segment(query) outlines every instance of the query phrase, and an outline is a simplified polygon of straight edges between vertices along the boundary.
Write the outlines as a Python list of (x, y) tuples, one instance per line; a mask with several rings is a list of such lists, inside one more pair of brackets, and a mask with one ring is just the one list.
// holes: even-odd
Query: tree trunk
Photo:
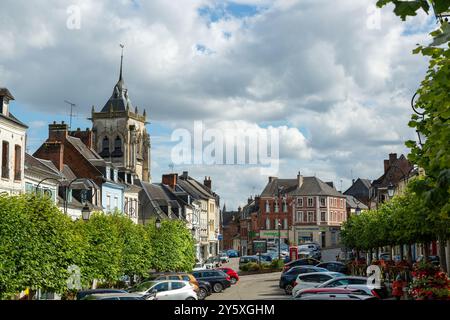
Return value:
[(425, 262), (429, 260), (428, 259), (430, 254), (430, 244), (431, 243), (427, 242), (423, 244), (424, 249), (423, 252), (424, 260)]
[(412, 246), (413, 245), (409, 244), (407, 246), (407, 260), (409, 264), (412, 264)]
[(404, 246), (402, 243), (400, 246), (400, 260), (402, 261), (404, 258)]
[(379, 248), (377, 247), (375, 252), (376, 254), (376, 260), (379, 260)]
[[(446, 256), (447, 266), (448, 271), (450, 270), (450, 240), (447, 240)], [(446, 272), (448, 273), (450, 272)]]
[(445, 239), (439, 238), (439, 253), (440, 263), (442, 268), (444, 272), (448, 272), (446, 257), (446, 251), (445, 249), (446, 243)]

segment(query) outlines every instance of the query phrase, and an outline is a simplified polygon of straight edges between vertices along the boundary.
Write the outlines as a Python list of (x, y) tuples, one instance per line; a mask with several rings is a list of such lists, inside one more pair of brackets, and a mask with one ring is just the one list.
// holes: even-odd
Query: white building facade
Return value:
[(5, 193), (11, 195), (21, 194), (25, 191), (24, 172), (25, 149), (26, 143), (26, 131), (28, 127), (17, 119), (11, 112), (11, 107), (10, 103), (14, 98), (7, 88), (0, 88), (0, 193)]

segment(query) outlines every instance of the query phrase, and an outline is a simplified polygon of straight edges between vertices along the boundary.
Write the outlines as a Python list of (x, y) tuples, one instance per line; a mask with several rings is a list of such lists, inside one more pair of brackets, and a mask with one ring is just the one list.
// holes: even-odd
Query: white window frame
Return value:
[[(310, 207), (314, 207), (314, 198), (312, 197), (308, 197), (307, 200), (307, 207), (312, 208)], [(311, 201), (311, 206), (310, 204)]]
[(297, 200), (297, 204), (299, 207), (303, 207), (303, 197), (298, 197)]

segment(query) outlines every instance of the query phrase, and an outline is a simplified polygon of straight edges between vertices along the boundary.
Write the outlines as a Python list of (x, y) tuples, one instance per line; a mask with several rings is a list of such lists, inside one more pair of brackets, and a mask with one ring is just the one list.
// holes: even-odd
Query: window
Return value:
[(157, 292), (161, 292), (168, 291), (169, 289), (169, 284), (168, 282), (164, 282), (164, 283), (157, 284), (154, 288)]
[(15, 149), (14, 166), (14, 179), (15, 181), (19, 181), (22, 180), (22, 149), (20, 145), (15, 145)]
[(286, 217), (283, 222), (284, 229), (287, 230), (288, 228), (288, 220)]
[(265, 210), (266, 212), (270, 212), (270, 207), (269, 202), (267, 199), (265, 205)]
[[(118, 152), (122, 151), (122, 141), (120, 137), (118, 136), (117, 136), (114, 142), (114, 151)], [(109, 144), (109, 141), (108, 142)]]
[(296, 222), (301, 222), (303, 218), (303, 212), (301, 211), (297, 211), (296, 214)]
[(313, 207), (313, 198), (309, 198), (307, 199), (308, 203), (307, 201), (308, 207)]
[(107, 210), (111, 210), (111, 196), (109, 195), (107, 195), (106, 200), (106, 208)]
[(299, 197), (298, 199), (297, 197), (297, 204), (299, 207), (303, 207), (303, 198)]
[(275, 200), (274, 205), (274, 212), (278, 213), (279, 211), (279, 205), (278, 200)]
[(114, 201), (115, 209), (118, 209), (119, 207), (118, 198), (119, 197), (115, 196)]
[(110, 148), (109, 143), (109, 139), (108, 137), (104, 137), (104, 139), (102, 141), (102, 155), (108, 155), (109, 157)]
[(3, 141), (2, 146), (2, 164), (1, 162), (2, 170), (1, 177), (7, 179), (9, 179), (9, 144), (7, 141)]
[(175, 290), (180, 289), (185, 287), (184, 283), (180, 282), (172, 282), (172, 290)]
[(321, 221), (324, 222), (326, 221), (326, 212), (321, 212)]
[(314, 222), (315, 218), (314, 220), (314, 212), (309, 211), (308, 214), (308, 222)]
[(270, 228), (270, 219), (268, 218), (266, 218), (266, 229), (269, 230)]
[(326, 198), (325, 197), (321, 197), (320, 200), (320, 205), (323, 207), (327, 206), (326, 205)]
[(289, 211), (287, 209), (287, 204), (286, 199), (283, 199), (283, 212), (287, 213), (285, 212)]

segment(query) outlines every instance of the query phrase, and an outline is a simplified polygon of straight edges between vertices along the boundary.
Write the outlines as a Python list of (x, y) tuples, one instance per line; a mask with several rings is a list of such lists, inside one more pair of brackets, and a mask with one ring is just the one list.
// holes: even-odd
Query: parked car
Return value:
[[(388, 291), (385, 285), (382, 285), (378, 288), (374, 288), (370, 287), (366, 284), (349, 284), (351, 285), (346, 285), (335, 287), (332, 288), (341, 288), (353, 290), (360, 290), (379, 299), (385, 299), (389, 297)], [(333, 289), (331, 288), (319, 288), (322, 289)]]
[(123, 293), (127, 293), (127, 291), (118, 289), (93, 289), (91, 290), (86, 290), (78, 291), (76, 295), (76, 299), (78, 300), (82, 300), (85, 297), (89, 295), (98, 294), (105, 294), (112, 293), (116, 294)]
[(198, 300), (197, 294), (194, 290), (193, 285), (187, 281), (173, 280), (165, 280), (161, 281), (149, 281), (143, 282), (132, 288), (128, 291), (131, 293), (139, 294), (149, 300)]
[(295, 298), (295, 299), (299, 299), (303, 297), (310, 296), (316, 296), (324, 294), (347, 294), (368, 295), (372, 295), (369, 293), (367, 293), (363, 290), (355, 289), (343, 288), (340, 287), (336, 288), (313, 288), (301, 290)]
[(222, 263), (220, 257), (218, 256), (214, 256), (216, 257), (210, 257), (206, 260), (205, 264), (205, 268), (208, 269), (214, 269), (220, 267)]
[(103, 294), (96, 293), (98, 294), (93, 294), (87, 295), (80, 300), (145, 300), (145, 299), (142, 295), (138, 294), (126, 293), (101, 293)]
[(186, 281), (190, 282), (193, 286), (194, 287), (194, 291), (198, 292), (199, 288), (199, 284), (197, 280), (192, 274), (184, 273), (166, 273), (168, 274), (163, 274), (154, 279), (154, 281), (169, 280), (179, 280)]
[(199, 282), (198, 280), (199, 286), (199, 290), (197, 294), (199, 300), (204, 300), (206, 297), (211, 295), (212, 293), (212, 287), (210, 283), (209, 282), (200, 280)]
[(239, 279), (238, 273), (234, 270), (230, 268), (226, 267), (223, 267), (218, 269), (222, 271), (225, 273), (230, 276), (231, 285), (232, 284), (236, 284)]
[(196, 279), (206, 281), (210, 283), (213, 289), (213, 292), (218, 293), (222, 292), (225, 289), (230, 287), (231, 285), (231, 277), (222, 271), (220, 270), (204, 270), (200, 271), (194, 271), (193, 274)]
[(319, 272), (328, 272), (328, 270), (326, 269), (313, 266), (298, 266), (290, 269), (286, 272), (281, 275), (279, 283), (279, 287), (284, 290), (286, 294), (291, 295), (292, 293), (292, 289), (294, 288), (294, 284), (299, 274)]
[(319, 267), (327, 269), (329, 271), (335, 272), (339, 272), (344, 274), (348, 274), (349, 272), (347, 265), (341, 262), (334, 261), (332, 262), (324, 262), (317, 265), (317, 267)]
[(285, 272), (289, 270), (291, 268), (297, 266), (306, 265), (315, 266), (321, 262), (317, 260), (312, 258), (305, 258), (301, 259), (295, 260), (285, 264), (284, 267), (283, 272)]
[(259, 261), (259, 257), (257, 256), (241, 256), (239, 260), (239, 268), (241, 269), (243, 265), (247, 264), (248, 263), (253, 262), (258, 263)]
[(333, 278), (326, 282), (320, 284), (318, 287), (322, 288), (331, 287), (338, 287), (352, 285), (367, 285), (367, 277), (353, 276), (349, 276), (341, 275), (343, 276)]
[(299, 298), (296, 298), (296, 300), (326, 300), (330, 301), (339, 300), (351, 301), (372, 300), (376, 300), (377, 298), (373, 296), (369, 295), (364, 295), (352, 293), (324, 293), (326, 294), (313, 295), (309, 295), (303, 296)]
[(232, 258), (237, 257), (239, 257), (239, 252), (236, 250), (235, 250), (229, 249), (231, 250), (227, 250), (227, 252), (226, 252), (228, 256), (228, 257)]
[(315, 272), (313, 273), (299, 274), (296, 279), (294, 283), (294, 287), (292, 290), (292, 297), (296, 297), (299, 292), (303, 289), (318, 287), (322, 284), (335, 278), (344, 276), (343, 274), (334, 272)]
[(219, 254), (219, 255), (221, 263), (227, 263), (229, 262), (229, 258), (227, 254), (226, 253), (223, 253)]
[(206, 269), (205, 265), (202, 263), (196, 263), (194, 266), (193, 271)]
[[(437, 266), (441, 265), (440, 264), (440, 260), (439, 256), (435, 256), (431, 255), (433, 256), (428, 256), (427, 262), (429, 262), (434, 265)], [(420, 255), (417, 259), (416, 263), (417, 262), (420, 262), (424, 260), (424, 256), (422, 255)]]

